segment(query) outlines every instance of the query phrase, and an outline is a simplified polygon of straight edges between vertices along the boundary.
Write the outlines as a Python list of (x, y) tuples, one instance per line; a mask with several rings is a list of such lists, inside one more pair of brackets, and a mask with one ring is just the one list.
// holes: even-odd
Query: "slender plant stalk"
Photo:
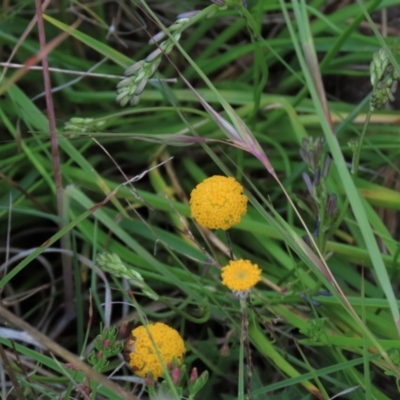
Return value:
[[(51, 145), (51, 149), (54, 173), (54, 177), (56, 189), (57, 205), (58, 216), (60, 217), (60, 229), (64, 227), (63, 218), (63, 195), (62, 178), (60, 164), (60, 158), (58, 146), (57, 132), (56, 123), (49, 70), (47, 55), (42, 58), (43, 75), (46, 97), (47, 112), (49, 123), (49, 130)], [(64, 292), (64, 299), (66, 323), (73, 319), (75, 315), (73, 282), (71, 258), (66, 254), (62, 253), (61, 257), (63, 270)], [(46, 41), (42, 10), (42, 5), (40, 0), (35, 0), (40, 46), (42, 50), (46, 45)], [(68, 249), (66, 238), (64, 235), (60, 240), (62, 248)]]
[(249, 324), (247, 314), (246, 300), (241, 298), (240, 302), (242, 315), (242, 330), (241, 335), (246, 357), (246, 374), (247, 380), (246, 384), (247, 394), (247, 400), (251, 400), (252, 396), (251, 394), (252, 372), (251, 349), (250, 350), (249, 333), (248, 328)]
[(249, 117), (251, 121), (255, 118), (260, 107), (261, 97), (262, 93), (267, 82), (268, 76), (268, 69), (266, 64), (265, 59), (261, 45), (261, 36), (258, 25), (253, 16), (246, 8), (242, 6), (240, 11), (242, 12), (246, 20), (247, 25), (250, 36), (252, 41), (254, 45), (255, 59), (254, 72), (254, 106), (252, 111)]
[[(371, 383), (370, 372), (370, 367), (369, 363), (368, 356), (367, 335), (363, 334), (363, 341), (364, 363), (364, 375), (366, 384), (365, 387), (366, 390), (365, 397), (366, 400), (371, 400), (372, 398), (371, 388), (370, 381)], [(365, 325), (367, 324), (366, 314), (366, 310), (364, 302), (365, 298), (365, 287), (364, 268), (362, 268), (361, 275), (361, 304), (362, 320)]]

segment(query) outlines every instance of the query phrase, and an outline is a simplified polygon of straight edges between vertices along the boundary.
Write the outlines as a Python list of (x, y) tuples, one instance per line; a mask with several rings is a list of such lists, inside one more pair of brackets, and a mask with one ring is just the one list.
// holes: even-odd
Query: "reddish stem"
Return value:
[[(43, 73), (43, 77), (46, 97), (47, 115), (48, 115), (52, 157), (56, 190), (57, 204), (57, 211), (60, 218), (59, 228), (63, 228), (63, 194), (62, 177), (61, 173), (56, 124), (50, 77), (47, 55), (44, 55), (42, 59)], [(72, 273), (71, 262), (70, 257), (63, 254), (62, 259), (64, 287), (64, 300), (66, 315), (66, 319), (69, 320), (73, 318), (75, 314), (74, 301), (74, 295)], [(42, 12), (42, 5), (40, 0), (35, 0), (40, 48), (43, 49), (46, 47), (46, 41), (43, 17)], [(68, 248), (65, 236), (61, 237), (61, 248)]]

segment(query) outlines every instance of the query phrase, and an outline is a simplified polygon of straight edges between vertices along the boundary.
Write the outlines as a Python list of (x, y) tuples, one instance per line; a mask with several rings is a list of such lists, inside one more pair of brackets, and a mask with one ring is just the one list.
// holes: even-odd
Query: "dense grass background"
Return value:
[[(249, 0), (246, 10), (239, 1), (228, 1), (225, 10), (207, 1), (51, 2), (37, 25), (38, 8), (33, 1), (3, 2), (0, 17), (0, 34), (2, 70), (0, 85), (0, 163), (1, 271), (0, 342), (2, 398), (15, 399), (76, 399), (89, 378), (104, 385), (86, 394), (87, 398), (121, 399), (123, 395), (107, 380), (82, 366), (103, 326), (118, 326), (122, 342), (131, 328), (145, 321), (163, 321), (179, 330), (187, 345), (186, 370), (209, 371), (209, 379), (196, 399), (245, 399), (246, 362), (240, 338), (243, 320), (239, 303), (220, 282), (220, 268), (228, 262), (231, 248), (235, 257), (249, 259), (263, 269), (263, 279), (247, 303), (252, 360), (252, 399), (357, 399), (398, 399), (400, 374), (399, 259), (399, 101), (397, 96), (380, 111), (370, 109), (371, 86), (369, 66), (375, 52), (383, 48), (390, 65), (383, 75), (400, 73), (396, 48), (400, 10), (396, 0), (353, 2)], [(212, 232), (198, 227), (190, 217), (188, 198), (195, 185), (214, 174), (235, 176), (243, 185), (250, 200), (248, 214), (229, 232), (230, 244), (223, 230)], [(179, 41), (167, 37), (176, 46), (163, 58), (154, 79), (147, 84), (137, 106), (120, 107), (116, 101), (116, 87), (126, 69), (158, 48), (148, 39), (175, 22), (179, 14), (194, 10), (204, 10), (187, 24)], [(150, 299), (139, 287), (95, 267), (97, 253), (115, 252), (128, 269), (137, 271), (160, 299)], [(311, 196), (301, 175), (313, 175), (298, 150), (319, 137), (324, 138), (320, 161), (323, 165), (327, 153), (332, 160), (328, 176), (317, 181)], [(119, 376), (114, 382), (139, 394), (142, 385), (117, 355), (101, 373)], [(325, 202), (332, 193), (337, 199), (335, 220), (329, 220)], [(30, 70), (46, 55), (50, 70)], [(52, 94), (46, 93), (43, 77), (50, 76)], [(90, 118), (84, 127), (76, 125), (76, 118)], [(25, 65), (23, 69), (5, 65), (9, 62)], [(82, 373), (65, 366), (66, 361), (75, 365)], [(45, 42), (38, 26), (45, 26)]]

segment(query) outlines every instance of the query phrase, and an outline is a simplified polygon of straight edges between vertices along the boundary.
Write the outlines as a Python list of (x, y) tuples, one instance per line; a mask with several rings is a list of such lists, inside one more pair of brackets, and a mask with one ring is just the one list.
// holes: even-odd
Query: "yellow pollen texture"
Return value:
[(243, 187), (233, 177), (213, 176), (198, 184), (191, 194), (190, 201), (190, 206), (192, 215), (199, 224), (209, 229), (221, 229), (226, 230), (240, 222), (241, 218), (247, 211), (247, 206), (248, 198), (243, 193)]
[[(155, 380), (163, 375), (163, 367), (159, 357), (161, 357), (165, 366), (173, 360), (174, 356), (178, 361), (179, 365), (181, 364), (186, 350), (183, 339), (176, 330), (163, 323), (157, 323), (144, 326), (140, 326), (131, 331), (132, 338), (135, 342), (135, 351), (129, 354), (129, 365), (139, 377), (144, 377), (151, 372)], [(153, 344), (157, 345), (158, 354)], [(149, 335), (152, 335), (153, 343)]]
[(236, 291), (245, 291), (249, 290), (255, 286), (261, 279), (261, 270), (257, 264), (253, 264), (248, 260), (232, 260), (227, 266), (223, 267), (221, 275), (222, 279), (222, 284), (226, 286), (231, 290)]

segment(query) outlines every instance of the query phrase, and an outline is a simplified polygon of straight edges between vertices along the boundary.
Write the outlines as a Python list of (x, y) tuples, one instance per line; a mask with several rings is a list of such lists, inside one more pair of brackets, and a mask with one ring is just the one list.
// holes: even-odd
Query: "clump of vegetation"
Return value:
[(400, 76), (394, 15), (400, 8), (394, 1), (334, 5), (325, 2), (241, 0), (195, 1), (190, 2), (142, 0), (133, 4), (120, 2), (77, 4), (4, 3), (0, 32), (2, 69), (0, 80), (2, 261), (0, 271), (0, 317), (1, 397), (12, 399), (217, 399), (396, 399), (400, 393), (399, 232), (398, 94), (396, 85)]

